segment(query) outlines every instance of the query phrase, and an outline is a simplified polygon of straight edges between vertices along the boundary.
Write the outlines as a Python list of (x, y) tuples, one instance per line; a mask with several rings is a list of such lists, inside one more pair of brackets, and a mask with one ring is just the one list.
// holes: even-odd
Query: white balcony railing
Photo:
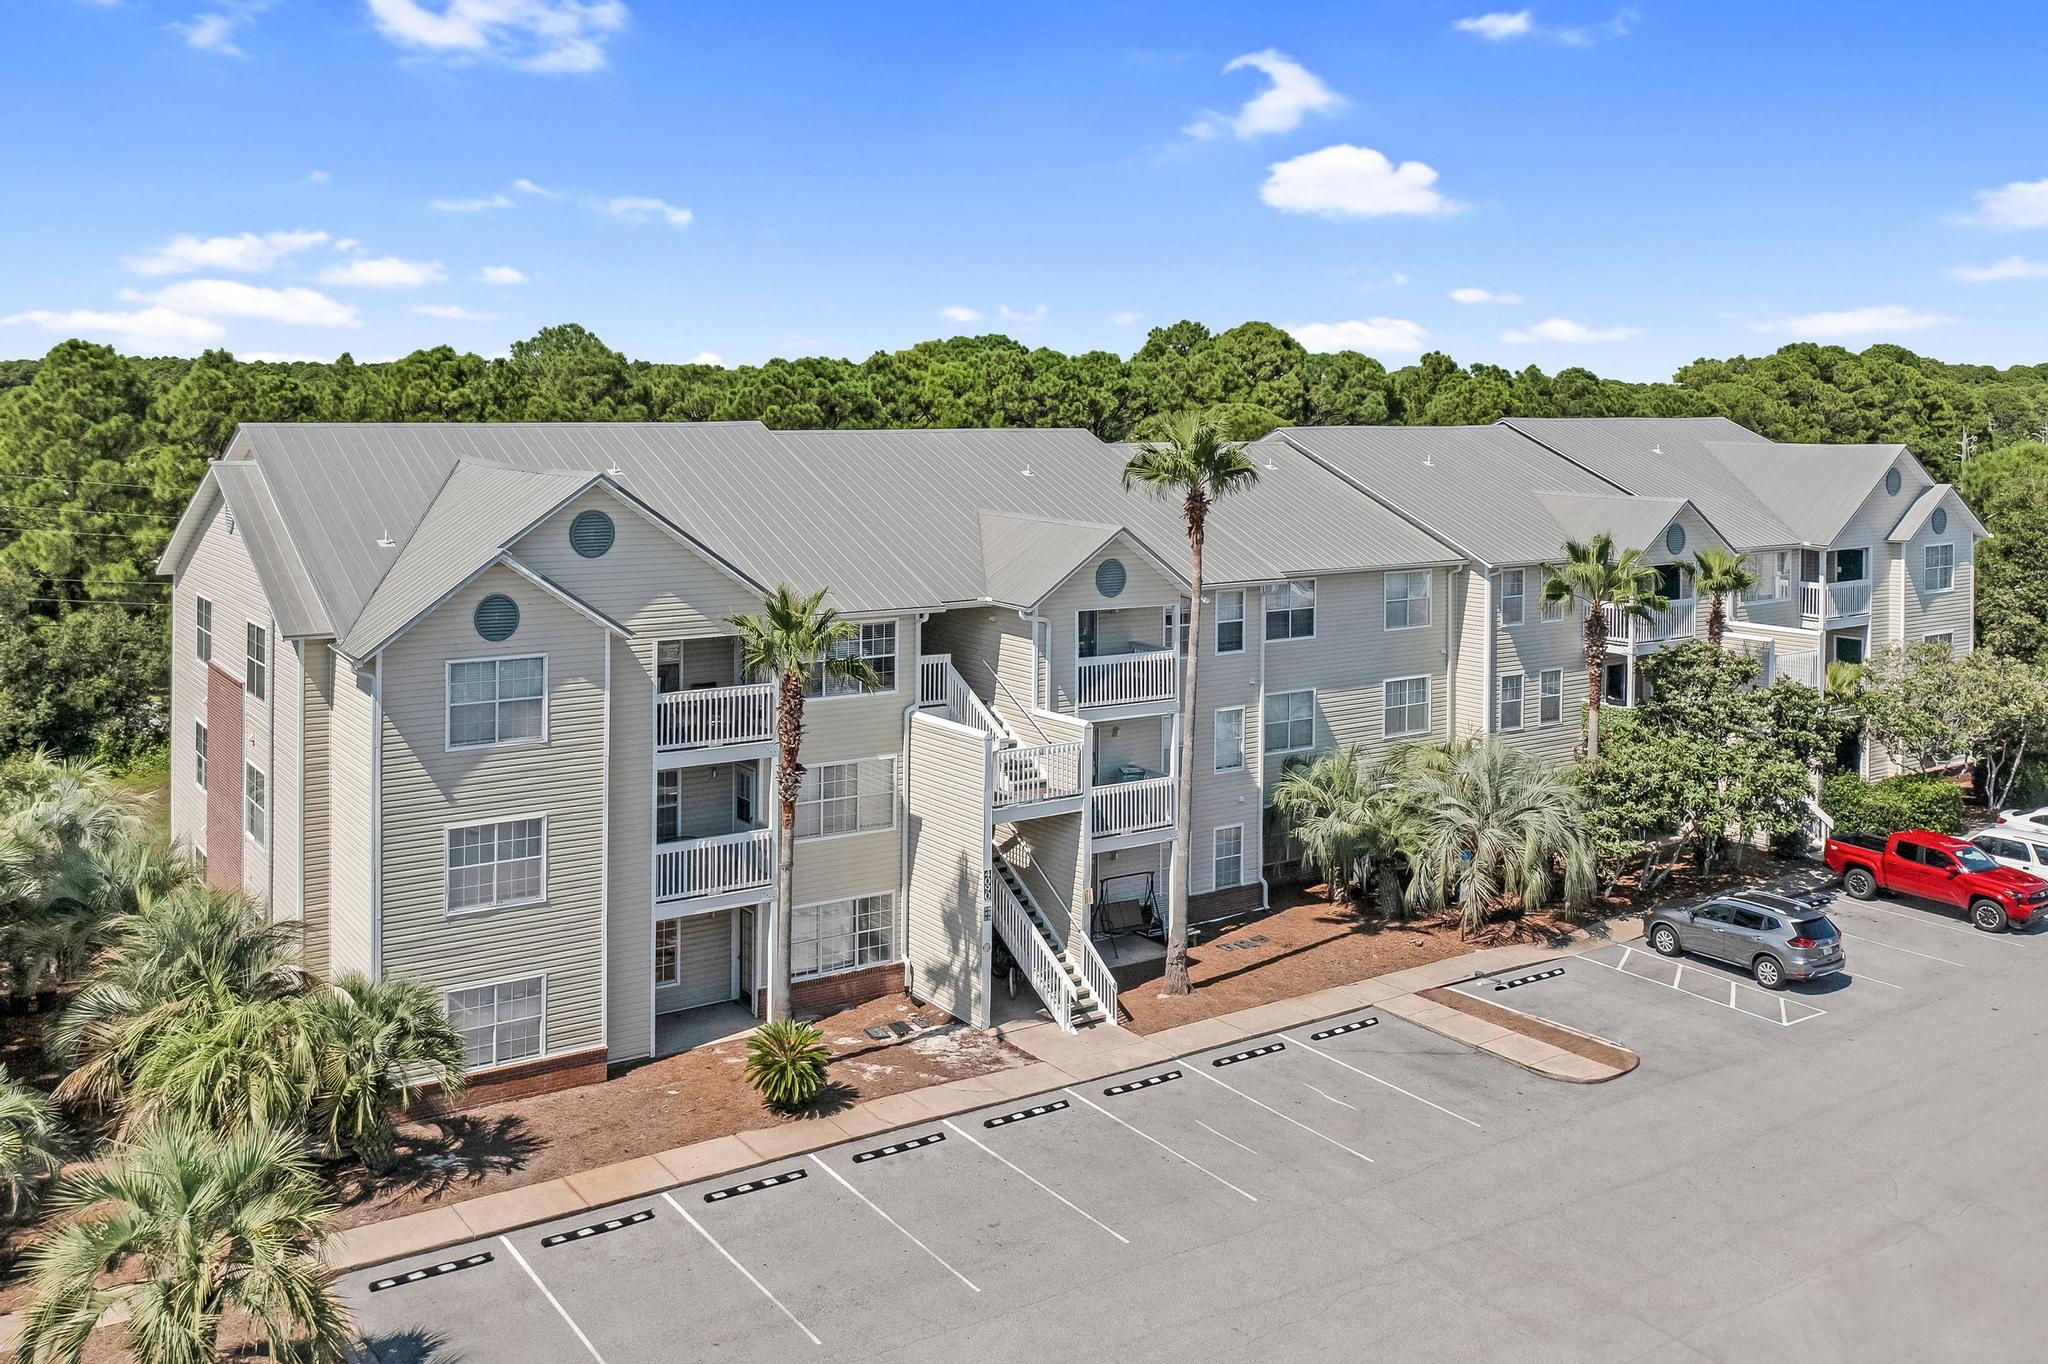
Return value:
[(657, 749), (666, 751), (766, 741), (775, 735), (775, 705), (773, 685), (762, 683), (664, 693), (656, 700), (655, 735)]
[(1131, 782), (1123, 782), (1091, 789), (1089, 801), (1091, 829), (1095, 835), (1117, 835), (1170, 826), (1174, 823), (1175, 801), (1175, 778), (1163, 776)]
[(1801, 615), (1808, 623), (1823, 620), (1823, 609), (1828, 620), (1867, 614), (1870, 608), (1871, 584), (1868, 579), (1828, 583), (1808, 582), (1801, 584)]
[(762, 829), (708, 838), (685, 840), (658, 845), (656, 852), (656, 900), (666, 901), (706, 896), (773, 885), (776, 867), (775, 831)]
[(1076, 796), (1082, 793), (1081, 768), (1082, 743), (1077, 742), (997, 749), (995, 804), (999, 807)]
[(1612, 604), (1607, 604), (1608, 637), (1611, 644), (1625, 646), (1691, 637), (1696, 633), (1695, 624), (1697, 605), (1696, 598), (1673, 601), (1665, 611), (1656, 613), (1647, 621), (1621, 614)]
[(1178, 654), (1173, 650), (1162, 648), (1134, 653), (1078, 659), (1077, 702), (1080, 707), (1100, 707), (1173, 700), (1177, 695)]

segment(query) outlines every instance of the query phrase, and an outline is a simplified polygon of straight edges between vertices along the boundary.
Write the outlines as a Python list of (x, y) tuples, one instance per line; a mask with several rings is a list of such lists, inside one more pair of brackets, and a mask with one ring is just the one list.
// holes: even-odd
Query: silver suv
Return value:
[(1645, 914), (1645, 935), (1651, 947), (1665, 957), (1688, 952), (1747, 969), (1760, 987), (1780, 989), (1787, 980), (1813, 979), (1846, 969), (1841, 934), (1816, 903), (1769, 892), (1738, 892), (1719, 896), (1692, 907), (1665, 906)]

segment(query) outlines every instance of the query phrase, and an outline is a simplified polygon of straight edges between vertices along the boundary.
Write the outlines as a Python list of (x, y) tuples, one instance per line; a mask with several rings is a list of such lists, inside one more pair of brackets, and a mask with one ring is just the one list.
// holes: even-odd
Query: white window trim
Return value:
[[(1435, 697), (1432, 675), (1427, 673), (1386, 678), (1382, 680), (1382, 738), (1409, 738), (1419, 735), (1433, 734)], [(1390, 685), (1407, 682), (1422, 681), (1425, 685), (1426, 703), (1425, 724), (1421, 730), (1407, 730), (1397, 733), (1386, 730), (1386, 715), (1390, 708), (1387, 703), (1387, 692)]]
[[(504, 748), (543, 747), (549, 743), (551, 711), (550, 701), (551, 655), (544, 652), (539, 654), (525, 653), (445, 659), (442, 704), (444, 727), (444, 754), (481, 751)], [(487, 663), (499, 664), (538, 657), (542, 665), (540, 700), (542, 721), (539, 736), (531, 739), (495, 740), (491, 743), (452, 744), (452, 670), (459, 665)]]
[[(1287, 590), (1304, 583), (1308, 588), (1312, 599), (1309, 609), (1312, 619), (1312, 627), (1310, 633), (1303, 635), (1290, 634), (1283, 637), (1273, 637), (1266, 627), (1266, 617), (1270, 613), (1265, 605), (1265, 592), (1261, 592), (1261, 629), (1262, 643), (1269, 645), (1315, 640), (1319, 635), (1321, 619), (1319, 584), (1316, 577), (1285, 579), (1271, 590)], [(1288, 607), (1289, 613), (1298, 608)]]
[(1920, 638), (1921, 644), (1940, 642), (1948, 644), (1952, 649), (1955, 644), (1955, 632), (1951, 630), (1923, 633)]
[[(1385, 570), (1382, 574), (1382, 626), (1384, 632), (1400, 632), (1430, 628), (1434, 620), (1434, 571), (1429, 569), (1408, 569), (1404, 570)], [(1419, 599), (1428, 603), (1427, 618), (1420, 622), (1396, 626), (1386, 625), (1388, 599), (1387, 590), (1389, 581), (1396, 576), (1407, 578), (1418, 575), (1423, 578), (1425, 590)], [(1412, 595), (1403, 599), (1412, 604), (1417, 598)]]
[[(1526, 569), (1510, 568), (1500, 570), (1497, 576), (1498, 624), (1504, 628), (1514, 628), (1522, 626), (1526, 621), (1526, 609), (1528, 590), (1528, 573)], [(1505, 592), (1505, 581), (1509, 575), (1514, 575), (1519, 581), (1520, 586), (1517, 592), (1511, 595)], [(1511, 621), (1507, 615), (1507, 607), (1510, 600), (1515, 604), (1515, 616)]]
[(1246, 764), (1244, 748), (1246, 739), (1245, 718), (1246, 706), (1217, 707), (1212, 716), (1212, 765), (1215, 757), (1216, 737), (1222, 731), (1218, 718), (1233, 711), (1238, 715), (1237, 763), (1233, 766), (1227, 767), (1219, 765), (1213, 765), (1213, 774), (1220, 774), (1244, 771)]
[[(1212, 632), (1212, 652), (1218, 656), (1232, 656), (1244, 653), (1248, 645), (1248, 626), (1244, 588), (1217, 591), (1214, 602), (1216, 608)], [(1234, 596), (1238, 599), (1239, 614), (1236, 622), (1240, 630), (1239, 642), (1236, 648), (1226, 650), (1220, 646), (1220, 630), (1225, 621), (1221, 614), (1220, 605), (1223, 597)]]
[[(1315, 751), (1315, 719), (1318, 691), (1312, 687), (1276, 691), (1267, 693), (1262, 704), (1261, 733), (1261, 754), (1265, 757), (1281, 757), (1292, 754)], [(1265, 705), (1277, 699), (1305, 694), (1309, 699), (1309, 743), (1300, 747), (1273, 749), (1264, 747), (1265, 738), (1271, 727), (1265, 713)]]
[[(213, 760), (210, 745), (210, 733), (204, 720), (194, 720), (194, 768), (195, 788), (204, 793), (207, 789), (206, 772), (210, 771)], [(202, 737), (207, 741), (204, 765), (203, 769), (200, 760), (199, 741)]]
[(1948, 586), (1939, 588), (1929, 587), (1923, 583), (1921, 588), (1923, 596), (1939, 596), (1951, 594), (1956, 591), (1957, 567), (1957, 559), (1954, 542), (1943, 541), (1926, 544), (1922, 548), (1922, 569), (1924, 578), (1928, 567), (1927, 553), (1938, 548), (1945, 548), (1949, 551)]
[(1826, 583), (1830, 585), (1837, 581), (1844, 581), (1868, 583), (1875, 587), (1874, 569), (1875, 563), (1871, 547), (1867, 545), (1851, 545), (1831, 549), (1823, 565), (1824, 574), (1839, 567), (1840, 556), (1845, 553), (1859, 553), (1863, 556), (1864, 574), (1861, 578), (1849, 580), (1827, 578)]
[[(1528, 675), (1524, 672), (1501, 673), (1496, 681), (1494, 704), (1496, 727), (1499, 732), (1510, 733), (1520, 732), (1527, 728), (1527, 685)], [(1518, 707), (1519, 721), (1513, 727), (1506, 724), (1504, 718), (1504, 683), (1510, 679), (1517, 680), (1519, 685)]]
[[(651, 960), (653, 964), (653, 981), (656, 989), (672, 988), (680, 985), (681, 943), (680, 927), (683, 916), (671, 916), (655, 920), (651, 942)], [(673, 926), (677, 934), (677, 947), (673, 962), (676, 968), (675, 979), (662, 979), (659, 966), (660, 949), (659, 937), (666, 926)]]
[[(1244, 877), (1245, 849), (1243, 823), (1216, 826), (1212, 829), (1211, 850), (1211, 891), (1242, 888), (1246, 883)], [(1237, 879), (1228, 886), (1220, 885), (1216, 878), (1216, 865), (1219, 859), (1217, 844), (1220, 834), (1234, 829), (1238, 835), (1238, 846), (1237, 859), (1239, 866)]]
[(245, 618), (245, 646), (244, 650), (245, 666), (243, 677), (244, 691), (248, 691), (250, 665), (255, 661), (248, 651), (248, 630), (262, 631), (263, 641), (263, 657), (261, 661), (263, 688), (261, 695), (250, 694), (251, 698), (268, 704), (273, 690), (272, 665), (275, 652), (270, 631), (267, 625), (250, 618)]
[(880, 898), (889, 900), (890, 951), (887, 957), (879, 961), (797, 976), (793, 964), (791, 969), (792, 981), (808, 981), (826, 979), (839, 975), (874, 969), (904, 960), (901, 903), (895, 887), (840, 895), (825, 899), (792, 905), (792, 939), (794, 932), (794, 919), (797, 912), (843, 902), (857, 902), (864, 899)]
[[(549, 817), (546, 813), (529, 811), (506, 814), (484, 819), (452, 822), (441, 825), (439, 854), (442, 867), (441, 905), (444, 918), (468, 918), (501, 910), (547, 904), (551, 895)], [(491, 826), (536, 818), (541, 822), (541, 841), (540, 894), (534, 897), (459, 908), (449, 907), (450, 867), (447, 834), (455, 830)], [(529, 977), (514, 977), (507, 981), (484, 982), (488, 984), (512, 983)]]
[[(193, 640), (196, 658), (205, 665), (212, 662), (216, 641), (213, 622), (214, 606), (212, 599), (202, 596), (195, 596), (194, 631)], [(203, 634), (206, 645), (204, 653), (200, 652), (199, 641)], [(202, 605), (205, 609), (206, 622), (202, 627), (200, 620)]]
[[(857, 766), (862, 762), (885, 761), (891, 763), (890, 802), (890, 820), (887, 825), (871, 828), (809, 835), (793, 832), (794, 842), (809, 844), (826, 842), (841, 839), (870, 836), (894, 831), (899, 827), (901, 796), (898, 782), (901, 774), (897, 764), (899, 754), (886, 753), (860, 758), (841, 759), (828, 762), (805, 764), (806, 772), (833, 766)], [(799, 798), (796, 805), (799, 815), (804, 802)], [(833, 899), (815, 902), (815, 904), (834, 903)], [(849, 897), (839, 896), (834, 899), (843, 899)]]
[[(1538, 675), (1538, 728), (1563, 724), (1565, 712), (1564, 695), (1564, 683), (1567, 670), (1563, 668), (1542, 669)], [(1542, 718), (1541, 709), (1543, 694), (1543, 678), (1554, 673), (1559, 677), (1559, 700), (1558, 715), (1556, 719), (1546, 721)], [(1524, 703), (1526, 712), (1526, 682)]]
[[(267, 849), (272, 831), (272, 792), (267, 772), (245, 756), (242, 760), (245, 770), (242, 775), (241, 812), (242, 835), (245, 841), (254, 843), (258, 849)], [(249, 832), (249, 817), (250, 799), (247, 776), (252, 771), (262, 778), (264, 796), (262, 804), (264, 832), (261, 838)]]
[(551, 984), (548, 973), (544, 971), (532, 974), (456, 984), (443, 988), (441, 1004), (452, 1025), (452, 1015), (448, 1014), (449, 997), (456, 992), (488, 988), (493, 989), (537, 978), (541, 983), (540, 1006), (540, 1033), (539, 1048), (533, 1055), (515, 1060), (498, 1062), (464, 1072), (471, 1076), (486, 1074), (509, 1066), (529, 1064), (549, 1058), (548, 1035), (549, 1007), (551, 996)]
[[(829, 695), (822, 691), (817, 695), (808, 694), (807, 685), (803, 700), (806, 707), (821, 703), (869, 700), (897, 695), (901, 689), (904, 657), (903, 648), (904, 631), (902, 619), (893, 615), (864, 618), (841, 617), (856, 627), (866, 624), (890, 624), (896, 627), (894, 658), (894, 682), (885, 689), (866, 690)], [(914, 670), (918, 665), (913, 658), (911, 666)]]

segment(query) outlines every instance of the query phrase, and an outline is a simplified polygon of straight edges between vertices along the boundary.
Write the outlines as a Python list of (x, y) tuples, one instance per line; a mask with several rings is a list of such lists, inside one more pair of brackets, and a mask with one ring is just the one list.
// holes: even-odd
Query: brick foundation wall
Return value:
[(1262, 901), (1262, 887), (1255, 883), (1226, 890), (1191, 896), (1189, 902), (1189, 917), (1191, 922), (1197, 923), (1244, 914), (1258, 909)]
[(495, 1068), (472, 1076), (460, 1099), (451, 1106), (443, 1103), (436, 1088), (431, 1087), (414, 1107), (413, 1112), (462, 1111), (485, 1105), (597, 1083), (607, 1079), (607, 1050), (597, 1048)]
[[(791, 1013), (796, 1016), (827, 1014), (904, 990), (904, 965), (897, 962), (793, 983), (791, 991)], [(754, 1009), (757, 1016), (765, 1015), (766, 1003), (765, 990), (756, 990)]]

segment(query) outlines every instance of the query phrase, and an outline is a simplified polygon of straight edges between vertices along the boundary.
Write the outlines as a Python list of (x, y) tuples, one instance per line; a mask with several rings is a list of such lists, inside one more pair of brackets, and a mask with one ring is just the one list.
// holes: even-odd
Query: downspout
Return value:
[(609, 1061), (610, 1016), (609, 1009), (609, 855), (612, 836), (610, 817), (611, 742), (612, 738), (612, 637), (609, 629), (599, 625), (599, 634), (604, 648), (604, 690), (601, 760), (602, 785), (600, 804), (601, 832), (600, 855), (600, 985), (601, 1044)]
[(1264, 585), (1247, 585), (1246, 630), (1250, 628), (1251, 620), (1256, 617), (1259, 627), (1260, 646), (1257, 665), (1256, 692), (1259, 746), (1252, 760), (1257, 763), (1254, 773), (1255, 790), (1259, 795), (1259, 878), (1262, 911), (1271, 909), (1270, 886), (1264, 869), (1267, 864), (1266, 853), (1265, 759), (1264, 706), (1266, 690), (1267, 637), (1265, 629)]
[(1494, 613), (1494, 584), (1497, 570), (1489, 569), (1482, 580), (1482, 607), (1485, 630), (1484, 658), (1485, 680), (1482, 695), (1482, 717), (1481, 734), (1490, 735), (1496, 730), (1497, 708), (1495, 698), (1499, 626)]
[(909, 983), (909, 969), (907, 956), (909, 907), (908, 901), (909, 851), (907, 823), (907, 802), (911, 778), (910, 726), (918, 710), (924, 626), (931, 613), (927, 611), (917, 614), (913, 654), (912, 684), (909, 703), (904, 710), (902, 722), (902, 778), (898, 795), (892, 793), (892, 799), (899, 799), (896, 815), (899, 850), (899, 874), (895, 905), (893, 930), (896, 935), (898, 959), (905, 963), (906, 987)]
[(382, 980), (382, 923), (383, 889), (382, 851), (383, 817), (381, 783), (382, 771), (382, 655), (381, 651), (372, 656), (370, 812), (371, 891), (370, 916), (370, 977), (374, 980)]

